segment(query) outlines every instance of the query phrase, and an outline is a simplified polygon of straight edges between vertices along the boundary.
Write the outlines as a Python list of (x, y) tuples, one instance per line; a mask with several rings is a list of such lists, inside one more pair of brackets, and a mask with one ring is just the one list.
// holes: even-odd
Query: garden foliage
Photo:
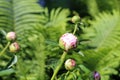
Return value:
[[(16, 32), (17, 37), (17, 41), (20, 45), (20, 51), (15, 54), (17, 55), (11, 54), (8, 49), (6, 50), (4, 54), (0, 56), (0, 79), (3, 80), (10, 80), (8, 79), (15, 80), (50, 80), (55, 69), (58, 64), (60, 56), (62, 55), (62, 49), (58, 46), (60, 36), (67, 32), (72, 32), (74, 28), (74, 24), (71, 23), (70, 11), (69, 9), (61, 8), (55, 8), (50, 10), (47, 8), (42, 7), (38, 4), (38, 0), (0, 0), (0, 53), (8, 42), (5, 38), (7, 32), (12, 31)], [(100, 0), (101, 1), (93, 0), (76, 0), (76, 2), (83, 2), (87, 6), (89, 10), (85, 11), (91, 16), (87, 17), (88, 15), (82, 18), (81, 21), (82, 24), (79, 25), (75, 34), (78, 38), (78, 44), (77, 48), (68, 52), (66, 59), (71, 58), (75, 60), (77, 65), (77, 67), (72, 71), (68, 74), (63, 65), (57, 75), (58, 80), (89, 80), (90, 76), (93, 71), (95, 71), (99, 72), (101, 76), (101, 80), (112, 80), (113, 76), (116, 76), (120, 78), (118, 75), (120, 75), (120, 71), (118, 70), (120, 67), (120, 17), (120, 13), (118, 9), (119, 7), (116, 2), (118, 0), (113, 0), (113, 1), (117, 6), (110, 4), (112, 0), (109, 1), (105, 0), (106, 1)], [(7, 67), (11, 64), (16, 60), (16, 56), (18, 60), (16, 64), (11, 66), (10, 68)], [(103, 7), (99, 4), (103, 1), (104, 2), (103, 6), (107, 5), (104, 9), (102, 9)], [(88, 1), (94, 2), (94, 4), (93, 4)], [(107, 7), (108, 6), (112, 7), (111, 8)]]

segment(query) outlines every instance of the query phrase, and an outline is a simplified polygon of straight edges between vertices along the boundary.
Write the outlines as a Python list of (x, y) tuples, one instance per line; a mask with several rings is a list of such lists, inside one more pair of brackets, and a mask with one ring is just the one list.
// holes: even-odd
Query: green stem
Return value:
[(61, 67), (65, 59), (65, 56), (68, 54), (66, 53), (68, 52), (64, 51), (61, 57), (59, 65), (57, 66), (55, 70), (51, 79), (51, 80), (55, 80), (54, 79)]
[(10, 44), (10, 42), (8, 42), (4, 49), (0, 52), (0, 57), (2, 55), (9, 46)]
[(77, 29), (77, 24), (76, 23), (73, 33), (74, 35)]

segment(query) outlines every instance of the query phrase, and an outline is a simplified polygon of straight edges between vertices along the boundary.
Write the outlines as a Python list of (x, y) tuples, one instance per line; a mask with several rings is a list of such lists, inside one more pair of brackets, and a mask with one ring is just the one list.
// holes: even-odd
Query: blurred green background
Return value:
[[(50, 80), (51, 77), (59, 59), (62, 54), (62, 49), (60, 49), (58, 45), (59, 37), (63, 34), (67, 32), (73, 32), (74, 28), (74, 24), (71, 21), (72, 16), (77, 15), (81, 16), (81, 22), (84, 24), (79, 26), (75, 35), (79, 38), (77, 49), (69, 52), (66, 58), (72, 58), (76, 60), (78, 66), (83, 65), (87, 69), (83, 69), (83, 73), (79, 68), (77, 68), (72, 72), (76, 75), (75, 79), (73, 75), (68, 76), (67, 80), (89, 80), (90, 73), (96, 70), (101, 74), (101, 80), (120, 80), (120, 10), (119, 12), (120, 4), (120, 0), (0, 0), (0, 51), (2, 51), (5, 46), (7, 42), (5, 38), (7, 32), (11, 31), (15, 31), (17, 35), (17, 41), (20, 45), (21, 49), (17, 54), (18, 59), (17, 63), (10, 68), (6, 68), (6, 65), (14, 58), (12, 58), (15, 54), (10, 53), (8, 48), (4, 55), (0, 56), (0, 80)], [(63, 66), (58, 74), (58, 80), (62, 80), (63, 75), (67, 72)], [(84, 53), (84, 56), (80, 55)]]

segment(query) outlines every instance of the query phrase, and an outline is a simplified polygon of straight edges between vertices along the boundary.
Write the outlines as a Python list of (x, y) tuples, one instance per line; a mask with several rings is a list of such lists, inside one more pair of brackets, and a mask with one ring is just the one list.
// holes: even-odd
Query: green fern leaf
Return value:
[(40, 17), (38, 14), (41, 14), (39, 13), (43, 12), (44, 9), (38, 4), (37, 3), (38, 0), (1, 0), (0, 3), (0, 28), (6, 31), (11, 31), (11, 30), (16, 32), (18, 35), (19, 36), (23, 35), (24, 33), (25, 35), (24, 31), (27, 30), (31, 29), (34, 26), (30, 26), (34, 24), (34, 23), (38, 23), (41, 18)]
[(94, 38), (91, 39), (91, 41), (90, 45), (97, 47), (97, 49), (104, 48), (111, 48), (116, 47), (116, 45), (120, 44), (120, 35), (119, 37), (120, 33), (120, 29), (119, 25), (120, 27), (119, 20), (120, 22), (119, 16), (120, 18), (119, 13), (118, 11), (113, 11), (112, 15), (111, 13), (103, 13), (98, 16), (95, 17), (96, 20), (91, 21), (91, 25), (94, 29), (95, 30), (95, 34), (96, 34)]
[(120, 63), (120, 50), (119, 52), (120, 46), (119, 48), (120, 44), (120, 26), (119, 28), (120, 24), (119, 21), (120, 21), (119, 17), (119, 12), (117, 11), (113, 11), (113, 13), (102, 13), (95, 17), (95, 20), (91, 20), (91, 27), (89, 27), (83, 30), (89, 34), (85, 34), (85, 38), (89, 36), (89, 40), (91, 40), (91, 42), (89, 46), (93, 46), (97, 48), (89, 50), (82, 50), (82, 53), (83, 51), (85, 57), (81, 57), (81, 59), (80, 59), (86, 67), (90, 69), (92, 71), (98, 70), (96, 71), (100, 72), (101, 76), (102, 76), (102, 80), (109, 80), (111, 74), (118, 74), (118, 71), (115, 69), (120, 65), (119, 61)]
[[(31, 33), (32, 30), (35, 30), (33, 28), (35, 24), (39, 24), (39, 21), (41, 19), (41, 16), (40, 15), (41, 13), (43, 13), (44, 9), (37, 3), (39, 0), (0, 0), (0, 30), (3, 30), (7, 32), (9, 32), (9, 31), (15, 31), (17, 33), (17, 38), (20, 45), (21, 45), (21, 50), (24, 49), (26, 46), (28, 46), (29, 42), (28, 42), (28, 44), (27, 44), (27, 40), (29, 36), (33, 33)], [(18, 75), (22, 74), (22, 77), (25, 77), (26, 76), (27, 77), (28, 74), (30, 74), (30, 73), (27, 73), (27, 71), (29, 70), (29, 67), (25, 67), (26, 63), (24, 63), (22, 62), (23, 60), (21, 60), (21, 62), (22, 64), (17, 64), (17, 67), (19, 67), (19, 69), (16, 71), (19, 72), (20, 71), (20, 73), (17, 73), (17, 77)], [(41, 67), (39, 67), (41, 69), (42, 74), (39, 74), (41, 80), (44, 80), (44, 76), (43, 75), (44, 75), (44, 62), (45, 61), (44, 58), (45, 56), (44, 55), (42, 56), (43, 58), (41, 61), (42, 64), (39, 64), (39, 66), (41, 66)], [(5, 63), (3, 65), (5, 65), (6, 61), (4, 61), (4, 59), (1, 59), (0, 62), (2, 61)], [(19, 66), (22, 66), (23, 65), (24, 66), (23, 68), (23, 70)], [(25, 49), (26, 51), (28, 50), (29, 51), (29, 49)], [(25, 60), (25, 62), (27, 62), (28, 60)], [(38, 78), (38, 76), (35, 76), (36, 78)], [(21, 69), (23, 72), (21, 72)], [(41, 41), (43, 40), (41, 39)], [(36, 46), (35, 48), (37, 48)], [(37, 61), (39, 61), (38, 59)], [(25, 71), (23, 71), (24, 69)], [(24, 46), (25, 45), (25, 47)], [(24, 55), (25, 56), (25, 54)], [(30, 67), (32, 67), (30, 66)], [(31, 34), (30, 33), (31, 33)], [(23, 35), (24, 35), (24, 36)], [(42, 42), (41, 42), (42, 43)], [(26, 44), (25, 43), (26, 43)], [(42, 48), (41, 48), (42, 49)], [(37, 49), (38, 50), (38, 49)], [(42, 54), (42, 53), (41, 54)], [(23, 56), (23, 55), (22, 56)], [(27, 57), (28, 57), (28, 56)], [(30, 65), (30, 64), (29, 64)], [(25, 69), (26, 69), (26, 70)]]

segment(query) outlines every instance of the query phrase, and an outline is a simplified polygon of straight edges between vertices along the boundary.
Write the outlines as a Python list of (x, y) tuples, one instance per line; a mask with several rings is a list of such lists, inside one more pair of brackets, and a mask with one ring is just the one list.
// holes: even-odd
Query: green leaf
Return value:
[(13, 65), (17, 63), (17, 56), (15, 54), (11, 59), (10, 61), (5, 68), (9, 68), (13, 66)]
[(91, 26), (94, 30), (95, 31), (90, 33), (96, 34), (92, 39), (91, 37), (91, 41), (90, 45), (93, 46), (97, 47), (97, 49), (106, 48), (111, 48), (116, 47), (119, 43), (120, 45), (120, 27), (119, 20), (120, 22), (120, 18), (119, 14), (120, 15), (118, 11), (113, 11), (112, 15), (111, 13), (104, 13), (106, 12), (99, 14), (100, 15), (95, 17), (95, 18), (96, 19), (90, 22), (91, 24)]
[(78, 65), (82, 71), (86, 72), (84, 73), (89, 73), (90, 71), (88, 68), (83, 65)]
[(2, 70), (0, 72), (0, 76), (10, 75), (11, 74), (15, 72), (15, 70), (11, 68), (12, 69), (8, 69)]

